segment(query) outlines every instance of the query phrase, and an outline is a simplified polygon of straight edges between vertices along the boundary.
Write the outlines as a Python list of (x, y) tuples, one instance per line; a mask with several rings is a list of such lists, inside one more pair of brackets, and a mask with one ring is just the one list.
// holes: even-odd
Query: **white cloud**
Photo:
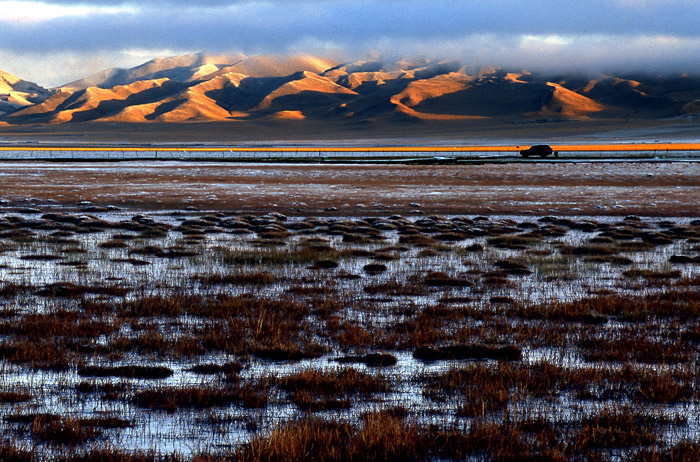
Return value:
[(199, 52), (201, 50), (188, 50), (167, 48), (167, 49), (137, 48), (132, 48), (130, 49), (126, 49), (112, 54), (116, 56), (121, 56), (130, 61), (140, 61), (139, 63), (158, 57), (165, 57), (181, 55)]
[(451, 60), (482, 66), (499, 66), (509, 69), (526, 69), (548, 73), (569, 72), (581, 72), (586, 74), (640, 72), (700, 72), (700, 38), (657, 35), (618, 36), (603, 34), (591, 35), (547, 36), (488, 34), (473, 34), (450, 39), (412, 40), (398, 40), (386, 37), (366, 47), (376, 55), (396, 59), (406, 57), (427, 57)]
[(377, 56), (400, 59), (417, 57), (454, 59), (463, 62), (550, 70), (563, 69), (614, 70), (700, 70), (700, 32), (697, 26), (700, 4), (697, 0), (557, 0), (441, 0), (427, 2), (420, 0), (61, 0), (0, 0), (0, 50), (0, 68), (45, 85), (56, 85), (112, 66), (130, 67), (155, 57), (193, 52), (261, 54), (270, 53), (307, 53), (338, 56), (348, 60)]
[(572, 37), (563, 36), (559, 35), (526, 35), (522, 37), (522, 43), (535, 46), (541, 46), (554, 47), (570, 45), (574, 43), (575, 39)]
[[(371, 59), (392, 61), (407, 58), (422, 58), (450, 60), (480, 66), (500, 66), (507, 69), (527, 69), (534, 72), (556, 73), (561, 72), (579, 72), (589, 74), (639, 72), (700, 72), (700, 38), (677, 37), (668, 35), (640, 35), (634, 36), (586, 35), (554, 36), (472, 34), (446, 39), (425, 39), (384, 37), (360, 42), (343, 40), (319, 41), (312, 38), (302, 38), (277, 49), (252, 50), (243, 48), (230, 48), (220, 51), (230, 54), (241, 52), (245, 54), (270, 53), (309, 53), (344, 61)], [(214, 50), (185, 48), (134, 48), (115, 50), (34, 52), (20, 53), (0, 48), (0, 61), (2, 70), (47, 87), (58, 86), (90, 75), (111, 67), (133, 67), (154, 58), (178, 55), (200, 51), (209, 52)]]
[(680, 6), (689, 4), (696, 0), (618, 0), (619, 4), (626, 7), (636, 7), (647, 8), (659, 6), (669, 7), (672, 6)]
[(3, 70), (23, 79), (37, 83), (47, 88), (56, 87), (83, 78), (111, 67), (134, 67), (155, 57), (185, 54), (187, 51), (173, 50), (133, 50), (113, 52), (109, 51), (79, 52), (23, 53), (19, 54), (12, 51), (0, 48), (0, 61)]
[(35, 23), (47, 21), (65, 17), (100, 15), (135, 14), (139, 11), (133, 6), (128, 5), (110, 6), (78, 5), (62, 5), (50, 4), (42, 2), (26, 1), (11, 1), (0, 1), (0, 22), (17, 23)]

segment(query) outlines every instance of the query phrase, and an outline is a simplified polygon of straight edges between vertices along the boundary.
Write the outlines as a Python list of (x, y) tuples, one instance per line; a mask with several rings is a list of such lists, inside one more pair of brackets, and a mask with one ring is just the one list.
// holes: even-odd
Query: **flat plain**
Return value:
[[(343, 62), (306, 55), (227, 56), (198, 53), (154, 59), (131, 69), (112, 68), (50, 90), (0, 70), (0, 461), (122, 462), (317, 461), (699, 461), (700, 455), (700, 78), (697, 74), (543, 74), (431, 59)], [(538, 33), (515, 44), (524, 53), (590, 44), (581, 64), (592, 58), (601, 40)], [(668, 35), (647, 39), (641, 27), (633, 38), (653, 64), (655, 43), (684, 45)], [(563, 154), (552, 159), (522, 159), (518, 150), (545, 143)], [(127, 5), (125, 30), (136, 32), (138, 13), (149, 5)], [(450, 21), (434, 46), (450, 49)], [(401, 25), (396, 21), (378, 45), (385, 48)], [(284, 26), (262, 42), (273, 42), (294, 29)], [(624, 28), (633, 26), (639, 12), (626, 11)], [(337, 36), (342, 38), (355, 13), (350, 10)], [(97, 27), (110, 16), (116, 7), (100, 10)], [(256, 6), (248, 2), (238, 14), (243, 20)], [(59, 24), (76, 24), (77, 18), (59, 14)], [(400, 14), (421, 26), (408, 7)], [(622, 44), (614, 31), (601, 39)], [(42, 19), (29, 28), (47, 32)], [(169, 18), (182, 15), (170, 4)], [(334, 32), (327, 20), (320, 29)]]
[(101, 206), (111, 205), (136, 210), (178, 209), (190, 206), (205, 210), (265, 213), (271, 211), (294, 215), (325, 214), (327, 208), (336, 208), (335, 215), (391, 214), (421, 211), (428, 214), (534, 214), (595, 215), (698, 216), (700, 203), (699, 164), (694, 162), (513, 163), (477, 165), (335, 165), (247, 164), (202, 162), (48, 163), (3, 163), (0, 196), (14, 203), (51, 201), (71, 207), (83, 200)]
[(695, 460), (700, 453), (698, 414), (698, 335), (700, 243), (698, 164), (693, 162), (519, 163), (476, 165), (294, 165), (138, 161), (119, 163), (5, 163), (2, 167), (0, 237), (0, 359), (1, 458), (16, 460), (367, 460)]

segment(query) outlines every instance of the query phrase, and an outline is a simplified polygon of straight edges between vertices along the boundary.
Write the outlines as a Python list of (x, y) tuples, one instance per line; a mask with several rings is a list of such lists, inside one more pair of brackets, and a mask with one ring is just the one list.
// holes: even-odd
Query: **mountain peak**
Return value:
[(678, 117), (697, 114), (700, 97), (700, 77), (623, 77), (603, 75), (593, 79), (575, 75), (546, 76), (494, 67), (481, 67), (450, 61), (415, 60), (338, 62), (316, 56), (301, 54), (291, 56), (193, 53), (185, 55), (155, 58), (130, 69), (112, 68), (66, 85), (52, 92), (0, 70), (0, 118), (9, 123), (57, 123), (91, 121), (140, 122), (172, 122), (241, 120), (310, 121), (362, 122), (411, 121), (527, 120), (562, 120)]
[(6, 87), (10, 87), (15, 84), (22, 80), (15, 76), (4, 71), (0, 70), (0, 89), (4, 89)]
[(0, 116), (10, 113), (27, 106), (30, 106), (43, 100), (49, 96), (49, 91), (34, 83), (23, 80), (16, 76), (1, 70), (0, 71)]

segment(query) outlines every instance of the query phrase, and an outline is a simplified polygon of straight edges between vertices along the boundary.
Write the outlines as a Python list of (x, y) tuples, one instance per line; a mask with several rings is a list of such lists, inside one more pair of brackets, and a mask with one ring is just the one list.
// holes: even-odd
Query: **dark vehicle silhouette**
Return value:
[(556, 151), (555, 153), (549, 145), (534, 145), (527, 149), (520, 151), (521, 156), (526, 158), (532, 156), (538, 156), (544, 158), (550, 155), (554, 154), (555, 157), (558, 157)]

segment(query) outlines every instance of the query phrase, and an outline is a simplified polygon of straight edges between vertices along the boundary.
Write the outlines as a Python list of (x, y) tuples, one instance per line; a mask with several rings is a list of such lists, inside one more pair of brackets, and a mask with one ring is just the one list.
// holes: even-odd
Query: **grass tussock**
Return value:
[(637, 447), (652, 445), (658, 441), (658, 431), (660, 424), (664, 423), (662, 419), (627, 408), (613, 409), (605, 408), (589, 418), (583, 419), (581, 428), (572, 435), (571, 450), (575, 452), (581, 452), (586, 449)]
[(31, 422), (30, 433), (33, 439), (56, 445), (79, 445), (95, 439), (100, 435), (100, 431), (93, 425), (80, 419), (66, 418), (59, 418), (38, 416)]
[(38, 290), (36, 294), (48, 297), (57, 297), (76, 298), (86, 294), (104, 295), (111, 296), (122, 297), (131, 291), (129, 288), (116, 286), (94, 286), (71, 283), (72, 282), (59, 282), (50, 284)]
[(170, 412), (174, 412), (181, 408), (195, 408), (199, 409), (226, 406), (235, 404), (247, 409), (256, 409), (266, 407), (268, 400), (268, 394), (266, 384), (227, 384), (220, 386), (213, 386), (207, 385), (179, 387), (160, 387), (138, 391), (134, 395), (133, 400), (136, 405), (140, 407)]
[(23, 462), (32, 462), (36, 460), (36, 457), (33, 451), (20, 447), (9, 441), (2, 441), (0, 444), (0, 460), (4, 461)]
[(241, 285), (266, 285), (278, 283), (278, 278), (269, 272), (260, 270), (251, 272), (243, 271), (232, 272), (225, 274), (196, 275), (192, 277), (204, 285), (222, 285), (226, 284)]
[(593, 245), (570, 246), (561, 246), (559, 250), (562, 255), (583, 256), (608, 256), (617, 253), (613, 247), (601, 244), (591, 244)]
[(9, 404), (14, 404), (28, 401), (32, 399), (32, 394), (28, 391), (24, 389), (17, 389), (15, 390), (4, 390), (0, 391), (0, 403)]
[(700, 292), (697, 288), (692, 287), (669, 288), (662, 292), (640, 296), (624, 296), (616, 294), (607, 294), (590, 297), (571, 302), (561, 302), (538, 304), (518, 307), (515, 313), (520, 317), (527, 319), (536, 319), (567, 322), (581, 322), (593, 324), (606, 323), (609, 317), (613, 317), (623, 322), (642, 322), (656, 319), (675, 320), (686, 320), (693, 319), (700, 315), (700, 306), (697, 302)]
[(585, 360), (589, 362), (598, 362), (603, 361), (625, 363), (631, 361), (648, 364), (672, 364), (687, 363), (691, 361), (695, 353), (693, 348), (685, 344), (680, 344), (665, 339), (653, 338), (646, 333), (635, 330), (627, 330), (614, 337), (583, 336), (579, 343), (579, 347)]
[(270, 265), (275, 266), (293, 264), (310, 264), (320, 260), (326, 260), (335, 259), (340, 256), (336, 250), (328, 246), (302, 245), (297, 246), (280, 248), (237, 249), (222, 248), (216, 250), (216, 256), (224, 265), (244, 265), (255, 266)]
[(442, 287), (468, 287), (472, 285), (471, 281), (467, 279), (458, 277), (454, 277), (440, 271), (431, 271), (423, 277), (422, 284), (427, 286)]
[(16, 340), (14, 341), (5, 341), (0, 344), (0, 358), (4, 359), (13, 363), (18, 364), (25, 365), (35, 370), (47, 370), (60, 371), (67, 370), (71, 363), (71, 355), (64, 346), (50, 341), (40, 341)]
[(118, 366), (114, 367), (98, 366), (80, 367), (77, 372), (80, 377), (116, 377), (142, 379), (164, 379), (173, 375), (173, 370), (167, 367), (159, 366)]
[(315, 395), (344, 396), (354, 394), (368, 395), (374, 393), (390, 391), (390, 385), (387, 379), (382, 375), (365, 373), (352, 368), (322, 370), (306, 369), (280, 378), (276, 381), (280, 387), (288, 391), (303, 390)]
[(679, 278), (683, 275), (680, 270), (663, 270), (641, 269), (631, 269), (624, 272), (623, 275), (630, 278), (658, 279), (668, 279)]
[(508, 235), (504, 235), (502, 236), (490, 237), (486, 239), (487, 244), (497, 248), (516, 250), (523, 250), (538, 244), (541, 240), (541, 238), (536, 236)]
[(215, 364), (211, 363), (199, 364), (187, 369), (189, 371), (198, 374), (207, 375), (222, 374), (222, 373), (231, 375), (232, 374), (237, 374), (243, 369), (243, 365), (237, 362), (229, 362), (222, 364)]
[(315, 460), (346, 462), (355, 461), (401, 461), (421, 460), (427, 453), (425, 443), (416, 429), (396, 418), (376, 414), (372, 414), (363, 418), (359, 428), (349, 424), (330, 422), (319, 419), (307, 419), (289, 422), (274, 429), (267, 434), (256, 437), (235, 453), (234, 460), (256, 462)]
[(494, 359), (510, 361), (520, 361), (522, 354), (521, 349), (513, 345), (500, 346), (482, 345), (453, 345), (442, 347), (422, 347), (415, 350), (412, 357), (425, 361), (431, 361), (455, 359)]
[(465, 433), (454, 430), (424, 429), (390, 413), (374, 412), (365, 415), (357, 425), (313, 418), (291, 421), (255, 438), (249, 443), (244, 445), (232, 455), (233, 460), (260, 462), (306, 460), (319, 460), (340, 462), (381, 461), (460, 460), (482, 459), (505, 461), (534, 461), (539, 460), (566, 461), (565, 445), (555, 439), (560, 435), (545, 422), (537, 421), (522, 424), (477, 422)]
[[(7, 381), (0, 391), (7, 444), (0, 444), (0, 460), (41, 459), (47, 450), (55, 460), (336, 460), (340, 461), (381, 460), (697, 460), (697, 445), (672, 439), (693, 430), (692, 409), (700, 399), (697, 375), (700, 340), (700, 279), (696, 273), (700, 223), (649, 222), (639, 219), (584, 221), (551, 216), (532, 223), (499, 217), (401, 217), (299, 218), (231, 212), (198, 214), (193, 210), (178, 212), (180, 225), (159, 224), (156, 214), (118, 221), (81, 215), (52, 213), (43, 218), (0, 216), (3, 282), (0, 286), (0, 356), (11, 379), (17, 373), (32, 379), (20, 386)], [(143, 423), (172, 418), (162, 413), (179, 412), (208, 430), (189, 435), (202, 454), (121, 453), (119, 441), (131, 441)], [(233, 431), (251, 432), (245, 443), (209, 450), (210, 431), (225, 438)], [(366, 412), (368, 408), (407, 394), (410, 407)], [(120, 414), (85, 415), (83, 401)], [(406, 366), (423, 368), (421, 374), (406, 376)], [(24, 441), (43, 452), (22, 451)], [(284, 423), (288, 410), (300, 416)], [(554, 411), (565, 402), (565, 415)]]
[(64, 339), (74, 339), (85, 338), (112, 333), (118, 330), (122, 324), (120, 320), (96, 320), (75, 311), (59, 310), (53, 312), (32, 314), (27, 314), (18, 319), (0, 321), (0, 333), (33, 338), (40, 337), (60, 337)]

